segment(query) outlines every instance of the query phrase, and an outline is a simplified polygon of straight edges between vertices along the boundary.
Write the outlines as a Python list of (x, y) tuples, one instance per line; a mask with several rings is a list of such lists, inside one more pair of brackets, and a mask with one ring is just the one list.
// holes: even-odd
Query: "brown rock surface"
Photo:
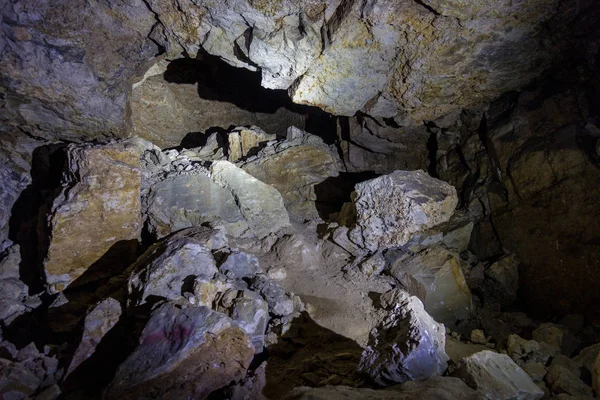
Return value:
[(135, 241), (139, 239), (142, 224), (140, 198), (141, 181), (140, 162), (141, 153), (146, 142), (136, 139), (131, 139), (100, 145), (70, 145), (67, 151), (67, 162), (65, 179), (60, 193), (53, 202), (48, 219), (49, 229), (48, 250), (44, 265), (47, 283), (53, 290), (60, 291), (83, 274), (93, 264), (107, 254), (109, 250), (127, 246), (128, 241)]

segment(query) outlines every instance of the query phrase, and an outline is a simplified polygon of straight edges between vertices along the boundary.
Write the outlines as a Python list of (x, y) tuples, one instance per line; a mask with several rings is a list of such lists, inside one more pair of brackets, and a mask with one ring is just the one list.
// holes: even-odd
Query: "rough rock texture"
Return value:
[(228, 158), (230, 162), (235, 162), (250, 155), (251, 152), (257, 152), (261, 146), (269, 142), (277, 139), (277, 135), (267, 133), (257, 126), (253, 126), (249, 128), (240, 127), (235, 129), (227, 134), (228, 146)]
[(129, 123), (127, 106), (133, 78), (148, 67), (146, 63), (159, 51), (158, 46), (148, 37), (155, 22), (154, 16), (141, 0), (126, 2), (97, 2), (72, 4), (69, 0), (52, 3), (29, 0), (21, 2), (8, 1), (2, 4), (2, 28), (0, 32), (0, 48), (3, 54), (3, 62), (0, 68), (1, 111), (0, 118), (4, 123), (17, 124), (35, 135), (70, 140), (86, 138), (124, 137)]
[(320, 388), (309, 388), (305, 387), (295, 388), (290, 394), (285, 397), (285, 400), (383, 400), (390, 400), (394, 399), (403, 400), (427, 400), (432, 399), (451, 400), (456, 399), (481, 400), (485, 398), (466, 385), (459, 379), (450, 377), (433, 377), (426, 380), (409, 382), (399, 385), (393, 386), (384, 390), (377, 390), (361, 388), (353, 388), (345, 386), (327, 386)]
[(545, 394), (519, 366), (518, 366), (506, 355), (500, 354), (486, 350), (475, 354), (460, 361), (452, 375), (460, 378), (466, 382), (469, 386), (475, 389), (489, 399), (539, 399)]
[(269, 88), (290, 89), (290, 95), (296, 103), (316, 105), (329, 112), (340, 115), (352, 115), (361, 108), (374, 116), (413, 120), (433, 120), (454, 111), (483, 103), (503, 93), (523, 86), (547, 68), (552, 57), (545, 40), (552, 37), (557, 48), (569, 37), (562, 28), (584, 11), (584, 7), (569, 13), (561, 13), (555, 1), (545, 0), (525, 4), (506, 2), (496, 4), (478, 3), (469, 8), (461, 3), (442, 1), (429, 1), (423, 4), (411, 1), (366, 3), (356, 1), (314, 2), (300, 6), (294, 1), (269, 2), (241, 1), (234, 4), (204, 2), (175, 5), (155, 0), (148, 3), (160, 22), (162, 36), (155, 36), (173, 55), (184, 51), (194, 58), (201, 48), (235, 66), (262, 70), (262, 85)]
[(213, 391), (243, 377), (254, 354), (254, 349), (244, 332), (226, 316), (204, 307), (181, 308), (169, 303), (165, 303), (154, 311), (143, 332), (137, 348), (118, 369), (112, 382), (105, 392), (103, 398), (108, 399), (114, 398), (133, 399), (150, 396), (167, 399), (194, 398), (204, 398)]
[(231, 193), (241, 213), (246, 220), (252, 233), (260, 240), (269, 235), (290, 227), (289, 217), (280, 193), (273, 187), (260, 181), (241, 169), (226, 161), (216, 161), (211, 166), (210, 170), (212, 180)]
[(526, 340), (515, 334), (511, 334), (508, 338), (507, 345), (507, 353), (517, 364), (522, 365), (528, 362), (538, 362), (546, 365), (549, 360), (560, 353), (560, 349), (549, 345), (546, 343), (540, 343), (534, 340)]
[(575, 369), (575, 372), (561, 365), (551, 365), (545, 378), (546, 383), (553, 393), (557, 394), (564, 393), (573, 396), (584, 396), (591, 397), (593, 394), (592, 388), (579, 379), (578, 373), (578, 369)]
[(588, 86), (595, 87), (595, 83), (589, 81), (573, 86), (563, 85), (561, 90), (547, 92), (545, 88), (555, 87), (553, 82), (535, 86), (523, 92), (517, 97), (507, 95), (491, 105), (487, 125), (487, 141), (493, 168), (498, 171), (501, 185), (489, 190), (487, 196), (493, 211), (493, 225), (502, 245), (516, 254), (520, 260), (519, 279), (521, 285), (528, 288), (524, 296), (528, 308), (533, 315), (545, 319), (550, 316), (580, 312), (597, 319), (600, 291), (597, 284), (599, 276), (600, 254), (591, 243), (596, 243), (600, 237), (600, 221), (588, 218), (600, 200), (599, 191), (587, 189), (600, 185), (600, 174), (597, 158), (587, 150), (596, 140), (589, 130), (582, 129), (595, 114), (595, 97), (586, 97)]
[(504, 257), (488, 266), (484, 272), (484, 301), (489, 305), (497, 304), (500, 306), (508, 306), (514, 303), (517, 298), (517, 292), (519, 288), (519, 261), (513, 253)]
[(203, 227), (182, 230), (148, 249), (132, 267), (132, 272), (128, 282), (129, 301), (131, 306), (137, 306), (145, 304), (149, 300), (155, 301), (159, 299), (176, 300), (182, 297), (186, 285), (190, 285), (190, 281), (200, 276), (208, 280), (212, 279), (218, 271), (211, 250), (217, 250), (227, 245), (227, 240), (223, 232)]
[(196, 152), (188, 157), (189, 151), (180, 154), (173, 150), (169, 150), (158, 155), (165, 160), (150, 161), (154, 176), (149, 179), (148, 188), (144, 195), (144, 207), (148, 216), (148, 226), (150, 231), (159, 238), (181, 229), (208, 223), (223, 225), (229, 235), (237, 238), (248, 237), (260, 239), (290, 227), (289, 218), (280, 193), (274, 188), (260, 181), (228, 161), (213, 161), (209, 170), (201, 165)]
[(178, 146), (190, 139), (200, 139), (207, 130), (227, 129), (232, 125), (258, 125), (269, 133), (284, 136), (288, 126), (293, 125), (304, 127), (306, 116), (292, 109), (293, 104), (285, 98), (260, 87), (259, 77), (247, 71), (243, 75), (234, 68), (207, 60), (177, 59), (169, 63), (165, 60), (159, 62), (145, 74), (153, 74), (134, 87), (131, 97), (132, 133), (151, 141), (162, 148)]
[(349, 236), (354, 243), (370, 251), (401, 246), (407, 243), (413, 234), (419, 233), (449, 220), (458, 202), (456, 190), (448, 184), (431, 177), (422, 171), (396, 171), (390, 174), (361, 183), (356, 185), (356, 193), (353, 197), (353, 205), (356, 211), (356, 226), (352, 228)]
[(81, 341), (74, 354), (67, 370), (65, 377), (75, 370), (79, 365), (94, 354), (97, 346), (106, 334), (116, 325), (120, 318), (122, 312), (121, 307), (118, 301), (112, 298), (107, 298), (94, 306), (86, 316), (84, 322), (84, 329)]
[(462, 273), (459, 257), (439, 246), (433, 246), (413, 256), (403, 257), (397, 260), (390, 268), (391, 275), (398, 279), (410, 294), (416, 296), (422, 301), (426, 311), (438, 322), (451, 326), (459, 320), (466, 319), (471, 309), (471, 293)]
[(40, 142), (27, 138), (19, 137), (19, 135), (9, 135), (9, 133), (1, 132), (2, 138), (0, 142), (0, 179), (2, 183), (0, 190), (0, 252), (10, 245), (9, 238), (9, 222), (14, 205), (21, 193), (31, 182), (30, 169), (31, 171), (31, 160), (34, 149)]
[(360, 370), (369, 375), (372, 380), (379, 385), (386, 386), (411, 380), (423, 380), (433, 376), (441, 375), (447, 368), (448, 357), (445, 352), (445, 329), (443, 325), (437, 323), (428, 315), (419, 299), (399, 289), (396, 289), (381, 296), (382, 305), (391, 312), (371, 334), (368, 345), (365, 349), (360, 364)]
[(250, 158), (241, 166), (245, 171), (260, 180), (275, 187), (283, 196), (286, 207), (292, 216), (303, 219), (315, 219), (319, 217), (314, 204), (316, 198), (314, 187), (328, 178), (338, 176), (341, 165), (335, 149), (325, 144), (321, 138), (302, 131), (295, 127), (290, 127), (287, 132), (286, 140), (276, 143), (261, 150), (256, 157)]
[(138, 139), (131, 139), (97, 146), (89, 145), (70, 145), (67, 151), (67, 162), (61, 191), (54, 200), (48, 218), (49, 238), (41, 237), (40, 241), (48, 240), (48, 249), (44, 264), (47, 285), (59, 292), (80, 276), (94, 263), (102, 257), (114, 246), (118, 247), (127, 241), (137, 241), (140, 237), (142, 224), (140, 195), (141, 185), (140, 156), (149, 143)]

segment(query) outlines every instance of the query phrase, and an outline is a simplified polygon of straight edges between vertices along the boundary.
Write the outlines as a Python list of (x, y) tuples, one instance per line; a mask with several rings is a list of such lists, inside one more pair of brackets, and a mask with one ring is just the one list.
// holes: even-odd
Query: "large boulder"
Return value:
[(155, 301), (159, 299), (176, 300), (182, 298), (184, 288), (188, 286), (190, 292), (194, 279), (200, 277), (210, 281), (218, 271), (215, 260), (211, 251), (223, 248), (228, 243), (223, 232), (204, 227), (184, 229), (149, 248), (132, 267), (132, 272), (128, 282), (129, 300), (131, 306), (140, 306), (151, 300)]
[(151, 144), (139, 139), (131, 139), (98, 145), (70, 145), (67, 150), (67, 163), (62, 184), (62, 189), (53, 202), (48, 217), (49, 238), (41, 237), (42, 241), (48, 243), (48, 250), (44, 262), (46, 281), (51, 290), (60, 291), (86, 272), (89, 267), (111, 251), (127, 251), (130, 247), (128, 243), (137, 242), (140, 238), (142, 225), (140, 191), (141, 187), (140, 157), (143, 152)]
[(295, 127), (290, 127), (287, 132), (286, 140), (270, 144), (263, 149), (254, 157), (249, 158), (242, 166), (245, 171), (258, 179), (275, 187), (283, 196), (286, 207), (292, 215), (302, 219), (315, 219), (319, 217), (314, 203), (316, 199), (314, 187), (328, 178), (338, 176), (341, 163), (335, 149), (325, 144), (322, 139), (317, 136), (306, 133)]
[(229, 317), (205, 307), (180, 308), (170, 303), (165, 303), (155, 310), (143, 331), (137, 348), (119, 367), (112, 382), (106, 389), (103, 395), (103, 399), (136, 399), (147, 397), (170, 399), (193, 398), (204, 398), (214, 391), (244, 376), (254, 354), (254, 349), (247, 336)]
[(445, 352), (445, 327), (435, 321), (424, 309), (423, 305), (419, 299), (399, 289), (395, 289), (381, 296), (381, 302), (383, 307), (389, 310), (389, 314), (380, 325), (371, 332), (368, 345), (364, 350), (360, 363), (360, 370), (369, 375), (372, 380), (379, 385), (386, 386), (411, 380), (421, 380), (440, 375), (446, 370), (449, 358)]
[(474, 354), (460, 361), (452, 375), (460, 378), (465, 381), (468, 385), (483, 394), (486, 398), (495, 400), (510, 399), (533, 400), (541, 398), (544, 393), (531, 379), (511, 358), (504, 354), (499, 354), (489, 350), (485, 350)]
[(456, 399), (477, 400), (482, 400), (485, 398), (458, 379), (450, 377), (433, 377), (423, 381), (414, 381), (395, 386), (382, 390), (376, 390), (365, 388), (354, 388), (346, 386), (327, 386), (320, 388), (314, 388), (302, 387), (296, 388), (285, 397), (285, 400), (439, 400), (452, 400)]
[(355, 210), (356, 222), (349, 234), (352, 241), (361, 247), (373, 252), (379, 249), (383, 249), (402, 246), (408, 242), (412, 236), (449, 220), (453, 213), (458, 201), (455, 188), (444, 182), (431, 177), (421, 170), (416, 171), (399, 171), (357, 184), (352, 204)]
[(262, 182), (246, 172), (227, 161), (214, 161), (210, 169), (211, 179), (216, 183), (230, 192), (234, 198), (242, 214), (248, 223), (250, 231), (259, 239), (290, 227), (289, 217), (280, 193), (270, 185)]
[(224, 226), (230, 236), (259, 239), (275, 234), (290, 227), (289, 217), (280, 194), (274, 187), (260, 181), (228, 161), (213, 161), (208, 170), (200, 164), (200, 159), (183, 156), (171, 156), (172, 151), (161, 153), (166, 162), (160, 160), (149, 168), (160, 171), (149, 180), (148, 189), (144, 196), (144, 202), (150, 231), (159, 238), (181, 229), (210, 223)]
[(439, 246), (433, 246), (415, 255), (400, 258), (391, 266), (390, 271), (393, 276), (400, 281), (409, 293), (418, 297), (423, 303), (427, 312), (437, 321), (452, 327), (456, 322), (467, 318), (471, 309), (471, 293), (463, 275), (459, 258), (454, 253), (450, 252)]

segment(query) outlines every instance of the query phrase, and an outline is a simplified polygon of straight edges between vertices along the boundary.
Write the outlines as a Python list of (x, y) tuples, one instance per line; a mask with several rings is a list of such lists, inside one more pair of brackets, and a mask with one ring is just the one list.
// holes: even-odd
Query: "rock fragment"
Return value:
[(463, 275), (459, 257), (439, 246), (433, 246), (413, 256), (407, 256), (399, 258), (390, 269), (390, 273), (413, 295), (417, 296), (423, 303), (427, 312), (438, 322), (453, 326), (456, 322), (467, 318), (472, 306), (471, 293)]
[(428, 315), (419, 299), (399, 289), (383, 294), (381, 300), (382, 306), (388, 310), (389, 314), (381, 324), (371, 332), (368, 344), (363, 353), (359, 368), (363, 372), (369, 375), (372, 380), (379, 385), (386, 386), (411, 380), (421, 380), (440, 375), (446, 370), (448, 358), (445, 352), (445, 330), (444, 326), (434, 321), (432, 317)]
[(534, 400), (542, 397), (544, 393), (518, 365), (506, 355), (485, 350), (468, 357), (459, 362), (456, 369), (451, 375), (461, 378), (467, 385), (483, 394), (487, 399), (521, 399), (526, 400), (530, 399)]

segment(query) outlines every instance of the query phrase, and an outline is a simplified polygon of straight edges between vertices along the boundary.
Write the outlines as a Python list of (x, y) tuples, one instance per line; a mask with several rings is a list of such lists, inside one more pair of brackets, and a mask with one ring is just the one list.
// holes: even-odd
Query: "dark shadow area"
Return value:
[[(263, 88), (260, 84), (261, 80), (261, 75), (260, 71), (255, 72), (242, 68), (233, 67), (222, 60), (205, 52), (201, 52), (196, 59), (188, 58), (177, 59), (171, 62), (163, 76), (166, 82), (182, 84), (198, 84), (198, 96), (204, 99), (231, 103), (244, 110), (256, 113), (274, 114), (278, 109), (283, 108), (305, 116), (305, 130), (321, 137), (329, 144), (334, 143), (336, 136), (336, 118), (316, 107), (295, 104), (291, 101), (286, 90), (275, 90)], [(183, 147), (188, 147), (185, 143), (181, 143)]]
[[(252, 361), (255, 368), (266, 359), (265, 384), (261, 394), (270, 399), (280, 399), (293, 389), (300, 386), (318, 387), (328, 385), (345, 385), (354, 387), (367, 386), (362, 375), (357, 372), (363, 349), (354, 341), (318, 325), (305, 311), (297, 318), (292, 321), (289, 330), (281, 336), (277, 344), (271, 346), (258, 356), (258, 360)], [(225, 388), (210, 395), (209, 399), (213, 400), (231, 398), (231, 389)]]
[(320, 217), (327, 222), (331, 214), (338, 213), (341, 209), (343, 204), (351, 201), (351, 194), (354, 190), (355, 185), (361, 182), (375, 178), (380, 175), (369, 170), (364, 172), (342, 172), (336, 177), (331, 177), (316, 185), (314, 187), (316, 198), (315, 204)]
[(212, 127), (208, 129), (204, 132), (190, 132), (182, 139), (180, 147), (188, 149), (206, 146), (208, 138), (214, 133), (218, 134), (217, 135), (217, 142), (220, 148), (227, 148), (227, 132), (235, 128), (235, 126), (231, 125), (226, 129), (219, 127)]
[(21, 261), (20, 270), (21, 280), (29, 286), (31, 294), (43, 291), (44, 278), (42, 264), (48, 249), (47, 237), (48, 233), (46, 218), (57, 192), (60, 188), (62, 175), (66, 161), (65, 144), (52, 144), (36, 148), (32, 155), (31, 183), (21, 194), (12, 209), (9, 224), (9, 238), (14, 242), (20, 245)]

